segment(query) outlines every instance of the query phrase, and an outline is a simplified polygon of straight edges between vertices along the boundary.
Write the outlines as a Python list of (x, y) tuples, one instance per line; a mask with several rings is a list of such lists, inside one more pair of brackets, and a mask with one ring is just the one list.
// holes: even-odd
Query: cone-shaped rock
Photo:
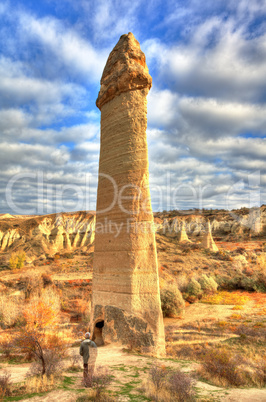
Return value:
[(160, 299), (156, 248), (149, 188), (148, 157), (146, 136), (147, 118), (147, 103), (146, 98), (152, 83), (145, 60), (145, 56), (133, 34), (122, 36), (110, 54), (103, 72), (100, 91), (96, 103), (101, 111), (101, 141), (97, 200), (95, 246), (93, 269), (92, 326), (93, 333), (97, 327), (97, 336), (99, 340), (99, 328), (104, 343), (119, 341), (124, 344), (133, 343), (137, 346), (143, 346), (156, 353), (164, 352), (164, 331)]
[(219, 250), (214, 241), (212, 235), (210, 222), (208, 219), (207, 224), (207, 229), (204, 235), (201, 243), (204, 248), (210, 249), (210, 250), (215, 252), (219, 251)]
[(181, 221), (181, 227), (178, 239), (178, 242), (190, 242), (191, 244), (191, 240), (189, 240), (189, 239), (186, 232), (184, 221)]

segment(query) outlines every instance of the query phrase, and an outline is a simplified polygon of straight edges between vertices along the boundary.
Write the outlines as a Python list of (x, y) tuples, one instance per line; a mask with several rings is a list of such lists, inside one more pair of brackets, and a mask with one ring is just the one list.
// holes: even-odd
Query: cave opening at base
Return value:
[(104, 325), (104, 321), (102, 320), (100, 321), (99, 321), (95, 324), (93, 340), (96, 344), (97, 346), (101, 346), (104, 345), (104, 341), (103, 339), (102, 332)]

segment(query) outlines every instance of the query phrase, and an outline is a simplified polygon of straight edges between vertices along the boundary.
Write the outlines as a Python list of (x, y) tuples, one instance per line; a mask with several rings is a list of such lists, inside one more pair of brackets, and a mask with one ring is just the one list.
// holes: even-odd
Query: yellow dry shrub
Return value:
[(12, 270), (19, 269), (23, 268), (26, 256), (24, 252), (18, 252), (16, 253), (12, 253), (10, 257), (9, 264), (9, 265)]
[(59, 319), (60, 309), (60, 298), (58, 294), (53, 288), (47, 288), (42, 290), (40, 296), (35, 295), (31, 298), (24, 309), (23, 315), (27, 323), (27, 326), (31, 329), (40, 329), (48, 327), (57, 324)]
[(173, 400), (171, 396), (171, 394), (167, 389), (163, 388), (158, 392), (158, 391), (152, 382), (147, 380), (144, 380), (142, 384), (144, 389), (145, 389), (145, 394), (148, 398), (153, 399), (155, 395), (161, 399), (156, 399), (166, 402), (170, 402)]
[(240, 314), (233, 314), (228, 318), (232, 319), (239, 320), (243, 319), (242, 315)]
[(0, 402), (4, 400), (3, 399), (5, 396), (5, 392), (1, 386), (0, 387)]
[(261, 268), (266, 269), (266, 253), (261, 253), (261, 254), (257, 256), (257, 263)]
[(201, 302), (207, 303), (210, 304), (231, 305), (243, 305), (249, 300), (247, 295), (242, 294), (238, 292), (219, 291), (215, 294), (211, 295), (207, 294), (202, 297)]
[(25, 384), (26, 388), (26, 393), (32, 394), (33, 393), (47, 392), (54, 388), (55, 384), (54, 377), (53, 375), (49, 376), (49, 379), (45, 374), (41, 377), (35, 376), (27, 379)]
[(243, 310), (243, 306), (239, 306), (237, 305), (233, 307), (232, 310)]

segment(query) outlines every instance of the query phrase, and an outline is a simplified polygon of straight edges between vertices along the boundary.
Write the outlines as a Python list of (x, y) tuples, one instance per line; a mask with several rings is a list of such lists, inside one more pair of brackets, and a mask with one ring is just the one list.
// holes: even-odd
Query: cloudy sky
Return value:
[(133, 32), (146, 55), (148, 67), (153, 78), (153, 86), (148, 97), (148, 138), (152, 203), (154, 210), (198, 208), (224, 208), (229, 209), (266, 203), (266, 4), (266, 0), (119, 0), (0, 0), (0, 213), (34, 214), (87, 209), (95, 209), (100, 135), (100, 113), (95, 104), (99, 88), (99, 82), (108, 55), (123, 33)]

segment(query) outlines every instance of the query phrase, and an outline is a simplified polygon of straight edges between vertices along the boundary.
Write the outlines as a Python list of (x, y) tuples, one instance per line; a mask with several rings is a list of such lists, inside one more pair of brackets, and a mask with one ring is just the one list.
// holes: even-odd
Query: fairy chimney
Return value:
[(122, 36), (110, 54), (101, 79), (101, 86), (96, 104), (101, 111), (101, 139), (96, 217), (95, 246), (93, 269), (92, 318), (91, 324), (94, 335), (96, 327), (97, 339), (106, 344), (115, 341), (142, 347), (146, 350), (158, 354), (163, 353), (165, 349), (164, 328), (160, 300), (157, 258), (153, 217), (150, 197), (146, 132), (147, 122), (147, 96), (152, 84), (144, 54), (133, 34), (130, 33)]
[(178, 239), (179, 242), (187, 242), (191, 243), (191, 239), (190, 241), (189, 239), (186, 232), (184, 221), (182, 219), (181, 223), (181, 227)]
[(205, 248), (215, 252), (219, 251), (219, 250), (214, 241), (212, 235), (210, 222), (208, 219), (207, 224), (207, 230), (206, 230), (204, 235), (202, 241), (201, 245)]

